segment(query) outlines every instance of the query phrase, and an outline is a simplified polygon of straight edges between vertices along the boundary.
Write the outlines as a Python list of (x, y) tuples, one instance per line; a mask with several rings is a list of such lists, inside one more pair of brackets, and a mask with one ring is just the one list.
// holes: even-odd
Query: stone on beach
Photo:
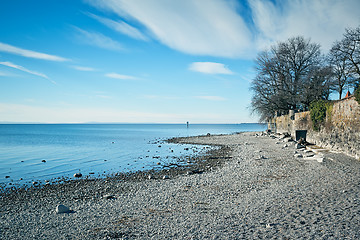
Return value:
[(70, 211), (70, 209), (68, 207), (61, 204), (57, 206), (56, 209), (56, 213), (69, 213)]
[(261, 155), (257, 157), (256, 160), (263, 160), (268, 158), (263, 155)]
[(319, 154), (318, 155), (308, 156), (304, 157), (305, 160), (311, 160), (316, 161), (320, 163), (321, 163), (325, 160), (324, 159), (323, 155)]
[(165, 179), (169, 179), (171, 178), (167, 175), (164, 175), (163, 177), (164, 181)]
[(311, 157), (315, 156), (315, 152), (314, 154), (311, 150), (311, 152), (305, 152), (305, 157)]
[(301, 144), (298, 143), (295, 145), (296, 149), (301, 149), (305, 148), (305, 146)]
[(115, 199), (115, 196), (108, 194), (106, 195), (104, 195), (103, 198), (108, 200), (111, 199)]
[(75, 173), (74, 176), (75, 178), (79, 178), (83, 176), (82, 175), (81, 173)]

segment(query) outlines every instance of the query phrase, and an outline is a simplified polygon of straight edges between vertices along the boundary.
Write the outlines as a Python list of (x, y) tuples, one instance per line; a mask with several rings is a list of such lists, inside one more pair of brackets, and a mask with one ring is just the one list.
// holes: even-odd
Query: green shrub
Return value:
[(360, 87), (358, 87), (356, 91), (354, 93), (355, 98), (358, 103), (360, 104)]
[(326, 119), (326, 117), (331, 117), (332, 108), (333, 106), (332, 102), (323, 100), (317, 100), (319, 101), (315, 101), (310, 104), (310, 116), (313, 123), (313, 128), (315, 131), (319, 131), (321, 126), (323, 125)]

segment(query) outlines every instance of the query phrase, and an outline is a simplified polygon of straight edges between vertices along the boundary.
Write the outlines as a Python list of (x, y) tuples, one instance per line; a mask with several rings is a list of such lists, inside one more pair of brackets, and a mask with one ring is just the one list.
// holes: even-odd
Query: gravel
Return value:
[[(277, 136), (255, 133), (241, 133), (232, 135), (206, 136), (172, 139), (171, 142), (214, 145), (221, 146), (205, 155), (191, 160), (189, 166), (182, 166), (164, 170), (122, 174), (104, 179), (81, 179), (60, 184), (33, 187), (2, 192), (0, 196), (0, 239), (259, 239), (263, 238), (278, 239), (360, 239), (360, 162), (341, 153), (322, 152), (323, 162), (293, 156), (296, 150), (295, 143)], [(67, 213), (56, 213), (58, 205), (63, 205), (72, 210)], [(283, 148), (279, 141), (286, 141), (287, 147)]]

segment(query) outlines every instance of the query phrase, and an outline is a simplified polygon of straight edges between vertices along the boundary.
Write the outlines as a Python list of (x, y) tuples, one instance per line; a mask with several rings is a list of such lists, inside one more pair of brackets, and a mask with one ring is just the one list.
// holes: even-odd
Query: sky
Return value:
[(254, 60), (259, 52), (278, 42), (296, 36), (302, 36), (322, 45), (322, 51), (325, 55), (335, 40), (341, 39), (345, 29), (360, 26), (360, 0), (180, 0), (0, 0), (0, 122), (33, 123), (181, 123), (233, 123), (258, 122), (258, 116), (250, 111), (251, 95), (250, 84), (255, 75)]

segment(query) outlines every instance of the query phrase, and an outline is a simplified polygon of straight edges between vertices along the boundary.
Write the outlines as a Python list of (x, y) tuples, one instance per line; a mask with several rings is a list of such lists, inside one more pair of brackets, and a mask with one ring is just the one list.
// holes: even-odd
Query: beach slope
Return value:
[[(205, 136), (176, 139), (172, 142), (214, 145), (220, 146), (230, 150), (223, 152), (223, 157), (218, 153), (207, 157), (195, 170), (188, 171), (183, 169), (176, 174), (170, 174), (168, 179), (162, 179), (163, 171), (150, 180), (144, 173), (132, 178), (111, 178), (96, 180), (78, 181), (9, 193), (1, 193), (0, 212), (1, 239), (164, 239), (256, 239), (263, 238), (286, 239), (360, 239), (360, 162), (340, 153), (323, 152), (320, 158), (303, 149), (297, 149), (296, 144), (287, 138), (256, 133), (242, 133), (232, 135)], [(56, 213), (56, 208), (60, 203), (70, 208), (69, 213)]]

